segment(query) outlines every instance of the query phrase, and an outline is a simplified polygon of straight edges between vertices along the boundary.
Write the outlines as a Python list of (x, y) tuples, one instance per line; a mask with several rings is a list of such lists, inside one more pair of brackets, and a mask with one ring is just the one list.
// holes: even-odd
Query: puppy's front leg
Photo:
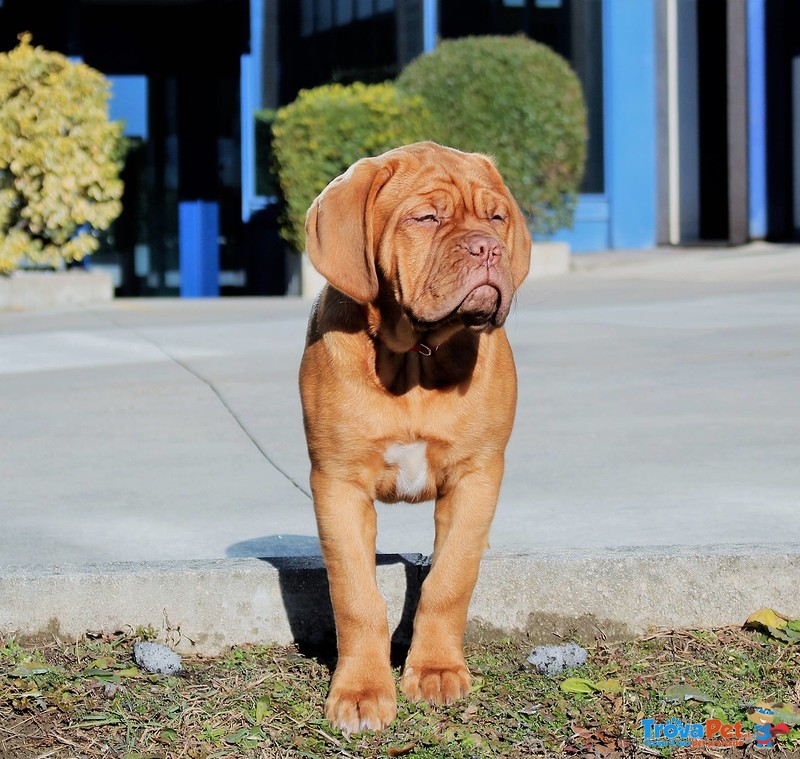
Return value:
[(435, 506), (436, 536), (431, 570), (423, 585), (414, 624), (413, 637), (400, 684), (403, 691), (409, 698), (447, 704), (468, 694), (471, 686), (471, 678), (463, 655), (463, 641), (469, 604), (477, 578), (481, 557), (488, 544), (488, 536), (498, 497), (503, 471), (503, 458), (494, 459), (480, 470), (459, 478), (449, 491), (440, 495)]
[(377, 523), (374, 503), (358, 488), (347, 482), (338, 481), (318, 471), (312, 471), (311, 481), (316, 516), (323, 555), (327, 570), (337, 633), (338, 661), (325, 707), (325, 713), (329, 723), (347, 733), (383, 729), (394, 719), (396, 712), (396, 692), (390, 664), (390, 649), (386, 605), (377, 587), (375, 556)]

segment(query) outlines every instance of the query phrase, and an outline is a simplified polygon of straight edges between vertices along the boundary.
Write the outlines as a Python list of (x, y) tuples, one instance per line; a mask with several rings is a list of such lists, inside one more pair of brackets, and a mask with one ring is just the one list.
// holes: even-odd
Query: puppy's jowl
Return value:
[(331, 724), (347, 732), (384, 728), (396, 715), (396, 692), (390, 662), (390, 643), (386, 607), (375, 580), (376, 499), (385, 502), (434, 500), (435, 539), (431, 570), (423, 586), (400, 686), (409, 698), (447, 704), (469, 693), (470, 677), (462, 650), (468, 608), (497, 501), (516, 404), (516, 376), (512, 353), (503, 327), (515, 292), (528, 273), (531, 243), (525, 219), (489, 157), (464, 153), (432, 143), (416, 143), (359, 161), (328, 185), (309, 208), (306, 221), (307, 247), (311, 261), (328, 282), (313, 307), (299, 376), (315, 511), (335, 616), (339, 657), (324, 711)]

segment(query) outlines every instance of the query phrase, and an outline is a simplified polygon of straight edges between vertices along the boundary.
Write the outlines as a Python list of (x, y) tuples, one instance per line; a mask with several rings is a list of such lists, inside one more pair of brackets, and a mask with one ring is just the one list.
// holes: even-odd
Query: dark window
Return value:
[(443, 38), (493, 34), (508, 35), (522, 32), (532, 39), (546, 44), (570, 62), (582, 84), (587, 105), (589, 138), (586, 171), (581, 189), (585, 193), (604, 193), (603, 67), (602, 24), (602, 0), (440, 0), (440, 30)]
[(292, 102), (300, 90), (331, 82), (350, 83), (354, 81), (381, 82), (394, 78), (398, 72), (397, 37), (394, 0), (296, 0), (280, 0), (279, 10), (280, 104)]

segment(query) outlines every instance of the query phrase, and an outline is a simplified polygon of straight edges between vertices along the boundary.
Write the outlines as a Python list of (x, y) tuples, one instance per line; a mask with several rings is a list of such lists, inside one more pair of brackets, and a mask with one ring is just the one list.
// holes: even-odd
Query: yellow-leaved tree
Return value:
[(122, 182), (120, 176), (123, 154), (122, 123), (109, 121), (108, 103), (110, 84), (101, 73), (82, 63), (72, 61), (59, 53), (32, 46), (30, 33), (19, 35), (20, 43), (12, 51), (0, 54), (0, 273), (8, 273), (22, 266), (59, 268), (65, 262), (78, 261), (98, 248), (97, 232), (107, 229), (121, 211)]

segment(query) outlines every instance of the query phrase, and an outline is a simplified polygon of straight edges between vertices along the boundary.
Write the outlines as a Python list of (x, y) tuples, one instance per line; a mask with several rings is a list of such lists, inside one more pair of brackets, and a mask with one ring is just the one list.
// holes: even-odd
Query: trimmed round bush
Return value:
[(432, 117), (428, 138), (461, 150), (491, 154), (521, 208), (530, 215), (530, 227), (533, 234), (546, 235), (572, 224), (578, 189), (584, 171), (587, 139), (586, 110), (581, 85), (575, 73), (564, 59), (549, 48), (522, 36), (482, 36), (443, 41), (432, 53), (422, 55), (406, 66), (395, 83), (405, 92), (422, 97)]
[(95, 231), (106, 230), (121, 211), (122, 182), (119, 177), (122, 164), (122, 123), (109, 121), (108, 107), (109, 83), (101, 73), (82, 63), (72, 62), (61, 54), (32, 46), (30, 34), (23, 34), (16, 49), (0, 55), (0, 273), (7, 273), (23, 265), (59, 267), (68, 262), (80, 260), (100, 246)]
[(332, 179), (344, 172), (352, 163), (361, 158), (376, 155), (400, 145), (425, 139), (429, 129), (429, 117), (420, 97), (403, 93), (389, 83), (368, 85), (357, 82), (349, 85), (332, 84), (301, 91), (295, 101), (279, 109), (272, 125), (272, 147), (275, 165), (285, 206), (282, 217), (281, 234), (298, 252), (305, 249), (304, 216), (314, 199)]

